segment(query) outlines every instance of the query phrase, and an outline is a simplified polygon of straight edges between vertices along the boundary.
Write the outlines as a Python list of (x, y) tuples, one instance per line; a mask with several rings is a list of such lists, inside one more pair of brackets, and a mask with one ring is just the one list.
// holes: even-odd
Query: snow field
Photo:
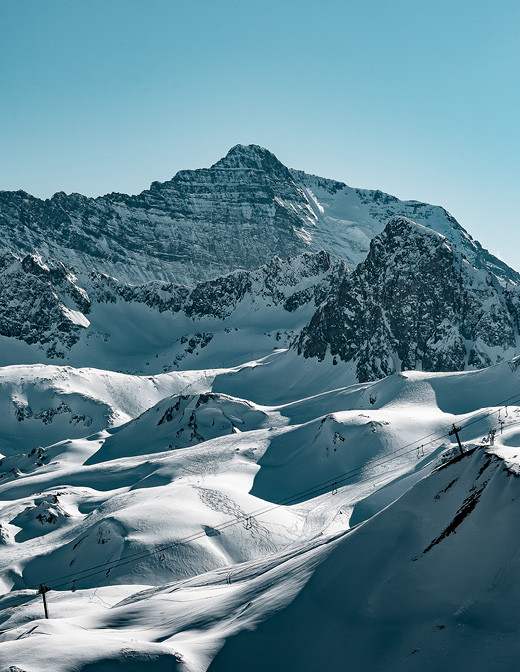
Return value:
[[(505, 417), (504, 433), (495, 435), (494, 464), (505, 464), (514, 472), (520, 441), (519, 372), (505, 363), (481, 371), (455, 374), (404, 373), (370, 384), (337, 386), (336, 367), (322, 363), (328, 374), (309, 378), (301, 399), (280, 385), (275, 396), (286, 397), (281, 404), (265, 405), (265, 375), (282, 380), (291, 353), (282, 352), (231, 370), (191, 372), (158, 379), (124, 376), (125, 390), (92, 380), (99, 402), (128, 413), (132, 410), (130, 391), (144, 384), (161, 398), (128, 421), (87, 437), (67, 438), (45, 447), (50, 460), (5, 478), (0, 482), (1, 518), (0, 550), (4, 607), (29, 600), (25, 606), (1, 610), (0, 663), (39, 672), (38, 661), (54, 671), (111, 669), (106, 665), (135, 664), (136, 671), (147, 662), (184, 670), (231, 669), (227, 652), (239, 661), (244, 647), (256, 646), (241, 632), (257, 626), (259, 648), (273, 650), (267, 669), (311, 669), (312, 652), (286, 654), (264, 641), (263, 631), (280, 618), (292, 619), (289, 603), (300, 592), (308, 640), (318, 652), (333, 646), (306, 610), (311, 609), (335, 632), (322, 605), (329, 588), (309, 589), (319, 604), (309, 608), (303, 583), (357, 537), (370, 536), (356, 555), (367, 572), (361, 576), (338, 559), (341, 570), (333, 589), (359, 595), (357, 605), (371, 585), (368, 574), (384, 557), (392, 564), (395, 553), (383, 544), (401, 536), (425, 547), (447, 527), (469, 491), (482, 464), (484, 448), (428, 477), (433, 469), (458, 452), (448, 431), (454, 422), (463, 426), (461, 436), (467, 448), (485, 443), (489, 430)], [(468, 463), (475, 464), (462, 489), (453, 487), (450, 504), (439, 519), (421, 493), (449, 473), (462, 474)], [(389, 629), (385, 600), (366, 626), (354, 624), (352, 613), (337, 615), (338, 624), (366, 645), (371, 627)], [(77, 389), (83, 373), (57, 367), (50, 384), (65, 389)], [(368, 548), (379, 548), (378, 534), (368, 532), (380, 519), (392, 521), (373, 562), (367, 563)], [(42, 581), (54, 589), (47, 594), (52, 619), (43, 622), (41, 600), (34, 591)], [(403, 515), (391, 516), (408, 496), (407, 510), (420, 516), (401, 530)], [(381, 662), (363, 658), (360, 643), (350, 657), (361, 671)], [(389, 640), (383, 649), (392, 661), (404, 658)], [(211, 391), (211, 387), (246, 390), (249, 396)], [(399, 543), (395, 561), (399, 567), (408, 545)], [(18, 383), (11, 369), (5, 386), (10, 390)], [(404, 612), (396, 617), (397, 629), (404, 626)], [(227, 639), (222, 659), (213, 657)], [(63, 655), (73, 641), (74, 655)], [(33, 385), (41, 385), (41, 368)], [(328, 376), (331, 389), (321, 391)], [(28, 399), (33, 389), (24, 380)], [(299, 629), (288, 621), (280, 627)], [(500, 401), (510, 399), (507, 412)]]

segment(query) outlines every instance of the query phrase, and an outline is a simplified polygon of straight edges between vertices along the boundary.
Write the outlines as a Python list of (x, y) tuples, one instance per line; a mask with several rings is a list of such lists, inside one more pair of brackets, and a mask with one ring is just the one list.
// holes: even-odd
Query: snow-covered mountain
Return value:
[(198, 283), (192, 288), (159, 281), (135, 286), (95, 272), (77, 277), (59, 262), (47, 263), (32, 254), (20, 259), (11, 253), (5, 254), (0, 272), (0, 290), (4, 300), (0, 306), (0, 365), (47, 361), (140, 373), (157, 373), (174, 369), (228, 366), (267, 354), (275, 347), (287, 346), (292, 338), (310, 319), (314, 311), (328, 296), (331, 286), (346, 269), (343, 262), (332, 263), (327, 252), (308, 253), (283, 261), (277, 257), (255, 271), (237, 271), (215, 279)]
[(515, 355), (520, 344), (520, 288), (512, 283), (504, 286), (491, 269), (475, 267), (453, 243), (438, 233), (403, 217), (394, 217), (371, 242), (368, 257), (351, 272), (342, 260), (333, 263), (328, 252), (308, 253), (283, 261), (277, 258), (253, 271), (238, 271), (188, 287), (157, 281), (135, 286), (96, 272), (78, 278), (60, 262), (47, 263), (32, 254), (20, 259), (9, 253), (4, 256), (0, 282), (5, 303), (0, 309), (1, 364), (59, 362), (144, 374), (166, 372), (176, 368), (227, 367), (266, 355), (275, 348), (291, 346), (301, 357), (322, 360), (329, 355), (337, 365), (352, 371), (351, 381), (375, 380), (396, 371), (414, 369), (445, 371), (484, 367)]
[(520, 343), (520, 295), (516, 286), (505, 288), (492, 271), (474, 266), (455, 245), (442, 235), (404, 217), (390, 219), (383, 232), (372, 240), (367, 258), (357, 266), (352, 274), (345, 273), (297, 339), (297, 351), (307, 357), (316, 357), (321, 360), (328, 354), (355, 367), (358, 380), (374, 380), (399, 370), (420, 369), (431, 371), (453, 371), (471, 367), (480, 368), (514, 355)]
[(339, 182), (288, 169), (269, 151), (255, 145), (237, 145), (222, 159), (208, 169), (182, 171), (165, 183), (154, 182), (149, 189), (136, 196), (115, 193), (94, 199), (75, 194), (58, 193), (48, 200), (40, 200), (24, 192), (0, 192), (0, 233), (3, 247), (22, 258), (31, 253), (58, 260), (76, 274), (97, 271), (131, 283), (160, 280), (189, 285), (239, 269), (251, 270), (277, 256), (283, 258), (296, 256), (306, 251), (317, 252), (323, 249), (353, 267), (365, 258), (371, 239), (382, 231), (388, 219), (396, 215), (405, 216), (444, 235), (478, 268), (487, 268), (506, 281), (519, 283), (519, 274), (483, 249), (444, 208), (413, 201), (404, 202), (380, 191), (355, 189)]
[[(13, 672), (111, 672), (116, 669), (193, 672), (246, 670), (313, 672), (332, 666), (357, 672), (461, 670), (516, 670), (519, 566), (515, 533), (520, 465), (520, 276), (475, 242), (444, 209), (359, 189), (285, 168), (267, 149), (239, 145), (208, 170), (185, 171), (137, 196), (113, 194), (97, 199), (61, 194), (43, 202), (22, 192), (0, 192), (0, 624), (0, 668)], [(47, 586), (48, 618), (44, 618), (40, 584)]]

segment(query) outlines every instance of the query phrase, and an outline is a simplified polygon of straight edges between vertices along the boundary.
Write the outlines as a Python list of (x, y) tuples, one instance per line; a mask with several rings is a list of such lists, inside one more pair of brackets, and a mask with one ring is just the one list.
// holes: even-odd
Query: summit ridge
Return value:
[(22, 191), (0, 191), (0, 229), (4, 248), (19, 256), (35, 253), (57, 259), (77, 273), (97, 271), (133, 284), (158, 280), (190, 285), (239, 269), (251, 270), (277, 256), (285, 258), (323, 249), (353, 268), (366, 257), (371, 239), (382, 231), (389, 218), (398, 215), (405, 216), (443, 235), (456, 245), (475, 266), (489, 269), (505, 283), (520, 283), (520, 275), (488, 252), (464, 230), (444, 208), (413, 201), (402, 201), (380, 191), (354, 189), (341, 182), (314, 176), (285, 167), (272, 152), (257, 145), (234, 145), (224, 157), (208, 168), (180, 171), (170, 181), (153, 183), (150, 188), (135, 196), (115, 193), (96, 198), (60, 193), (47, 200), (38, 199)]

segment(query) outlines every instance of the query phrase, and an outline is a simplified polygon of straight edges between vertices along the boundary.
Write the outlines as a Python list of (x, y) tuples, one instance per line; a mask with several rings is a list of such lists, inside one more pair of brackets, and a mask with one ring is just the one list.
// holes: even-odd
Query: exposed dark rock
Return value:
[(467, 367), (481, 368), (513, 354), (518, 336), (518, 291), (515, 287), (506, 292), (492, 272), (473, 267), (463, 255), (444, 237), (403, 217), (397, 217), (390, 221), (381, 235), (372, 241), (367, 259), (357, 267), (351, 275), (345, 273), (332, 288), (330, 296), (316, 312), (308, 326), (304, 328), (295, 345), (299, 353), (322, 360), (328, 353), (355, 364), (359, 381), (375, 380), (399, 370), (418, 369), (433, 371), (447, 371), (462, 370)]
[(255, 145), (237, 145), (222, 159), (207, 169), (181, 171), (164, 183), (154, 182), (148, 190), (133, 196), (115, 193), (96, 198), (61, 192), (44, 201), (21, 191), (0, 193), (0, 233), (4, 246), (20, 257), (37, 252), (43, 256), (59, 259), (78, 274), (92, 271), (113, 276), (134, 284), (157, 280), (191, 285), (238, 269), (251, 270), (277, 256), (292, 257), (307, 251), (316, 252), (323, 248), (353, 267), (367, 255), (369, 240), (382, 231), (387, 220), (396, 215), (405, 215), (445, 235), (460, 248), (474, 266), (488, 268), (501, 277), (518, 283), (520, 276), (486, 251), (443, 208), (413, 201), (404, 202), (380, 191), (353, 189), (342, 183), (288, 169), (270, 151)]

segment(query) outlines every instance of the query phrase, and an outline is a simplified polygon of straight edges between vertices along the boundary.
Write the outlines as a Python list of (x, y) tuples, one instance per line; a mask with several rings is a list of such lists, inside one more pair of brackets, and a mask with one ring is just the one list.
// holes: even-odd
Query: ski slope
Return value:
[[(520, 370), (515, 362), (503, 362), (487, 369), (455, 373), (404, 372), (373, 383), (354, 384), (342, 367), (306, 360), (303, 373), (294, 368), (294, 352), (282, 350), (231, 369), (208, 369), (144, 377), (67, 367), (6, 367), (0, 371), (3, 452), (0, 483), (0, 585), (0, 663), (26, 672), (129, 669), (137, 671), (152, 663), (157, 670), (315, 670), (325, 658), (340, 667), (346, 659), (354, 670), (442, 669), (444, 650), (468, 671), (486, 643), (486, 662), (508, 646), (506, 669), (518, 647), (505, 624), (509, 610), (516, 615), (515, 593), (504, 590), (517, 576), (514, 502), (520, 470)], [(486, 635), (465, 662), (457, 652), (489, 628), (490, 600), (501, 636)], [(459, 459), (455, 438), (448, 433), (454, 422), (460, 428), (467, 456)], [(48, 585), (49, 619), (44, 619), (38, 584)], [(27, 428), (18, 453), (13, 443), (15, 422)], [(76, 406), (93, 419), (91, 425), (71, 422)], [(43, 414), (58, 407), (62, 398), (72, 410)], [(493, 447), (489, 445), (489, 431), (498, 428)], [(33, 413), (19, 422), (20, 407)], [(475, 551), (481, 548), (497, 549), (497, 554)]]

